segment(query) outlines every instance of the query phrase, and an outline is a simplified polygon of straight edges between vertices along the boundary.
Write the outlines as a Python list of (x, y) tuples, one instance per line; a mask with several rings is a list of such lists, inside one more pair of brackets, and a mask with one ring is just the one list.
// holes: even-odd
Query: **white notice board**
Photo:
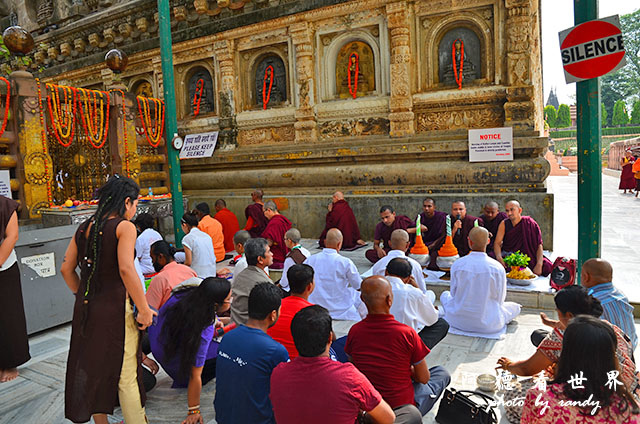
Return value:
[(212, 132), (187, 135), (184, 140), (184, 144), (180, 152), (179, 159), (187, 159), (196, 158), (211, 157), (216, 146), (218, 135), (218, 131)]
[(0, 170), (0, 196), (6, 196), (4, 197), (12, 198), (12, 194), (10, 186), (10, 174), (9, 170)]
[(475, 162), (504, 161), (509, 161), (513, 160), (513, 136), (511, 127), (506, 127), (502, 128), (478, 129), (471, 129), (468, 134), (469, 150), (469, 162)]

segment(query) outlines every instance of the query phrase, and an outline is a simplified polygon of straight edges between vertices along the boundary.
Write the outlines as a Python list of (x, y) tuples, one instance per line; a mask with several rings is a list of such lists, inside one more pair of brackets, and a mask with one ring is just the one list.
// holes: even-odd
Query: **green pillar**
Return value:
[[(577, 133), (578, 167), (578, 267), (577, 271), (579, 279), (582, 264), (589, 258), (600, 257), (601, 251), (602, 192), (602, 183), (600, 105), (600, 85), (599, 78), (594, 78), (589, 80), (578, 82), (576, 87), (577, 101)], [(598, 19), (598, 0), (574, 0), (574, 11), (575, 25)]]
[(177, 134), (177, 122), (173, 60), (169, 0), (157, 0), (159, 17), (159, 26), (160, 48), (164, 91), (165, 113), (165, 132), (170, 178), (170, 189), (172, 196), (172, 203), (174, 230), (176, 246), (181, 247), (181, 241), (184, 234), (181, 229), (181, 219), (184, 212), (180, 165), (179, 158), (179, 153), (171, 144), (174, 134)]

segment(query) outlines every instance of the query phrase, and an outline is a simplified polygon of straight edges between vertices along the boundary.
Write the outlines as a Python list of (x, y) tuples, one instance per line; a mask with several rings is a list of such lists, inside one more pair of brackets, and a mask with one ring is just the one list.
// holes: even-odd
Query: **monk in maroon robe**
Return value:
[(252, 238), (260, 237), (267, 224), (267, 220), (262, 209), (264, 204), (262, 200), (263, 194), (262, 190), (258, 189), (251, 194), (253, 203), (247, 206), (245, 210), (245, 216), (247, 220), (246, 225), (244, 229), (250, 233)]
[(549, 259), (543, 256), (543, 245), (540, 227), (530, 216), (522, 216), (522, 209), (518, 201), (513, 200), (506, 203), (506, 212), (509, 219), (503, 221), (499, 226), (494, 245), (494, 252), (497, 260), (503, 265), (505, 265), (503, 257), (518, 251), (529, 256), (531, 260), (528, 265), (534, 274), (541, 276), (548, 276), (552, 269), (552, 264)]
[(425, 226), (428, 229), (422, 232), (422, 237), (424, 242), (430, 250), (434, 244), (443, 239), (446, 233), (445, 228), (446, 218), (447, 214), (444, 212), (436, 210), (435, 204), (435, 200), (431, 198), (425, 198), (423, 202), (423, 212), (420, 213), (421, 220), (421, 224)]
[(480, 216), (484, 223), (484, 227), (488, 230), (490, 239), (486, 251), (492, 257), (494, 256), (493, 247), (499, 224), (504, 220), (508, 218), (507, 213), (499, 211), (499, 206), (496, 202), (490, 201), (485, 204), (483, 210), (484, 213)]
[(284, 240), (284, 236), (287, 231), (292, 228), (291, 222), (284, 216), (279, 213), (275, 202), (271, 201), (267, 201), (264, 205), (264, 215), (268, 220), (267, 226), (261, 235), (261, 237), (267, 239), (273, 254), (273, 263), (269, 268), (276, 269), (283, 269), (285, 259), (289, 249), (287, 247)]
[(415, 242), (416, 225), (409, 217), (402, 215), (397, 216), (392, 207), (388, 205), (383, 205), (380, 210), (381, 222), (376, 225), (374, 236), (374, 248), (366, 251), (365, 255), (372, 263), (376, 263), (379, 259), (385, 256), (391, 249), (390, 245), (391, 233), (397, 229), (402, 229), (407, 231), (410, 235), (411, 245)]
[[(453, 243), (457, 249), (460, 257), (467, 255), (470, 251), (468, 240), (469, 233), (477, 220), (479, 226), (484, 226), (484, 221), (480, 218), (467, 214), (466, 206), (463, 201), (456, 201), (452, 203), (451, 211), (452, 233), (452, 239)], [(437, 252), (444, 243), (445, 239), (443, 236), (440, 242), (430, 250), (431, 261), (428, 268), (436, 270), (439, 269), (436, 262), (437, 258)], [(441, 231), (446, 234), (446, 217)]]
[(358, 245), (362, 245), (366, 244), (362, 239), (355, 216), (350, 206), (344, 199), (343, 193), (339, 191), (333, 194), (332, 201), (328, 206), (329, 211), (326, 216), (326, 224), (324, 229), (320, 236), (319, 241), (320, 247), (325, 247), (324, 243), (328, 230), (332, 228), (336, 228), (340, 230), (343, 235), (343, 248), (352, 248)]

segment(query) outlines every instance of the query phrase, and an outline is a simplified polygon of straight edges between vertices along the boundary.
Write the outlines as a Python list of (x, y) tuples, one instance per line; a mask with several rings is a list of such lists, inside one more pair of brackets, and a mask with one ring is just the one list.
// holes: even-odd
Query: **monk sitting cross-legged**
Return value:
[[(396, 216), (394, 209), (388, 205), (383, 205), (380, 210), (380, 214), (381, 222), (377, 224), (374, 234), (374, 248), (366, 251), (365, 254), (366, 258), (374, 264), (391, 250), (390, 241), (392, 232), (397, 229), (402, 229), (407, 231), (410, 235), (412, 245), (415, 239), (416, 227), (414, 222), (408, 217), (404, 215), (400, 215)], [(422, 230), (426, 230), (426, 226), (422, 226)]]
[(343, 235), (343, 248), (352, 248), (358, 245), (365, 245), (366, 243), (362, 240), (357, 222), (354, 214), (348, 203), (344, 200), (344, 196), (342, 192), (338, 191), (333, 194), (332, 201), (328, 206), (329, 211), (326, 216), (326, 225), (319, 239), (319, 243), (320, 247), (325, 247), (325, 239), (328, 231), (332, 228), (336, 228), (340, 230)]
[(491, 256), (493, 256), (493, 246), (499, 225), (503, 220), (508, 219), (507, 213), (499, 211), (499, 205), (494, 201), (489, 201), (484, 205), (483, 214), (479, 217), (484, 221), (484, 226), (489, 232), (489, 243), (487, 247), (487, 253)]
[(267, 240), (273, 254), (273, 262), (272, 269), (282, 269), (288, 250), (284, 240), (285, 233), (292, 228), (292, 224), (286, 217), (280, 214), (274, 201), (267, 201), (263, 207), (263, 212), (268, 221), (267, 225), (261, 236)]
[(263, 190), (258, 189), (253, 191), (251, 195), (253, 203), (249, 205), (245, 208), (245, 216), (247, 220), (244, 230), (249, 231), (252, 238), (260, 237), (267, 224), (267, 220), (264, 215), (263, 210)]
[(529, 256), (531, 258), (529, 266), (534, 274), (543, 276), (547, 276), (551, 273), (552, 267), (550, 260), (543, 256), (543, 245), (540, 227), (534, 219), (529, 216), (522, 216), (522, 209), (518, 201), (512, 200), (506, 203), (506, 212), (509, 219), (500, 223), (494, 244), (494, 251), (496, 259), (504, 266), (505, 265), (503, 257), (518, 251)]

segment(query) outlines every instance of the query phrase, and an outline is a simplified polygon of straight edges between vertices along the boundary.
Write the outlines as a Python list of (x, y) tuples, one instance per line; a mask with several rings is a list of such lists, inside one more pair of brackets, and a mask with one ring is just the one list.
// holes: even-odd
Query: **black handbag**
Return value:
[[(497, 424), (497, 418), (494, 410), (495, 404), (494, 399), (487, 395), (476, 391), (472, 391), (451, 389), (447, 388), (441, 400), (438, 412), (436, 417), (436, 421), (441, 424)], [(474, 396), (478, 397), (483, 401), (479, 404), (470, 398)]]

